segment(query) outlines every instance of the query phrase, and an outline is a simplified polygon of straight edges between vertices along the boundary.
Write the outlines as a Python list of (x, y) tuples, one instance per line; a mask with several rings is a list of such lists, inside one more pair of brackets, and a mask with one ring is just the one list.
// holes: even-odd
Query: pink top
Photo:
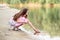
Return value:
[(28, 22), (28, 21), (25, 17), (21, 17), (17, 19), (17, 24), (16, 22), (15, 26), (19, 26), (23, 24)]
[(21, 22), (24, 23), (22, 22), (27, 23), (27, 18), (23, 17), (21, 17), (17, 19), (17, 22)]

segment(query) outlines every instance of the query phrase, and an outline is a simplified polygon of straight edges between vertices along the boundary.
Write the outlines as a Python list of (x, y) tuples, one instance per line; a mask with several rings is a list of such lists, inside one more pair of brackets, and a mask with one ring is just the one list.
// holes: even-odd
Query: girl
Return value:
[(29, 24), (30, 26), (35, 32), (34, 34), (39, 33), (40, 33), (39, 30), (34, 27), (27, 17), (27, 13), (28, 9), (27, 8), (23, 8), (20, 12), (14, 15), (10, 20), (11, 21), (9, 21), (11, 26), (13, 26), (13, 30), (17, 29), (18, 31), (18, 27), (22, 26), (24, 24)]

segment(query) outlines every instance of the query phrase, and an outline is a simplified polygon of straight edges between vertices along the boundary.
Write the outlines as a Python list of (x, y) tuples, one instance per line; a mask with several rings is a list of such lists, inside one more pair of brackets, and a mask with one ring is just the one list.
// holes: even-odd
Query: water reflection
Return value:
[[(38, 8), (34, 10), (31, 10), (30, 15), (31, 17), (30, 18), (32, 22), (35, 26), (38, 27), (40, 30), (45, 30), (51, 33), (52, 35), (60, 35), (60, 34), (57, 34), (60, 33), (60, 30), (59, 29), (60, 29), (60, 8), (57, 7), (49, 7), (49, 8), (45, 8), (45, 7)], [(57, 32), (59, 32), (57, 33)]]

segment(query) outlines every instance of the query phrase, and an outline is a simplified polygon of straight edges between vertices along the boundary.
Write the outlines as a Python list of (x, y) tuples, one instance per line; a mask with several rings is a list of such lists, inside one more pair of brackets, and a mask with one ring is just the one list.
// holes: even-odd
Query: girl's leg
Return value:
[(19, 29), (19, 26), (16, 26), (16, 31), (20, 30)]
[(14, 32), (15, 31), (15, 27), (13, 27)]
[(21, 24), (17, 25), (12, 29), (17, 31), (21, 29), (18, 28), (22, 25)]

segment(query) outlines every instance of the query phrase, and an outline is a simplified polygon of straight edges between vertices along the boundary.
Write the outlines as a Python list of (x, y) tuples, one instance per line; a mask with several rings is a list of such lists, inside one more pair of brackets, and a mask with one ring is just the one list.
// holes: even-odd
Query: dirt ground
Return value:
[(1, 8), (0, 6), (0, 40), (36, 40), (30, 36), (26, 33), (22, 31), (15, 31), (9, 30), (9, 26), (8, 22), (9, 20), (12, 16), (13, 15), (19, 11), (19, 10), (13, 8), (5, 7), (7, 8), (3, 7)]

